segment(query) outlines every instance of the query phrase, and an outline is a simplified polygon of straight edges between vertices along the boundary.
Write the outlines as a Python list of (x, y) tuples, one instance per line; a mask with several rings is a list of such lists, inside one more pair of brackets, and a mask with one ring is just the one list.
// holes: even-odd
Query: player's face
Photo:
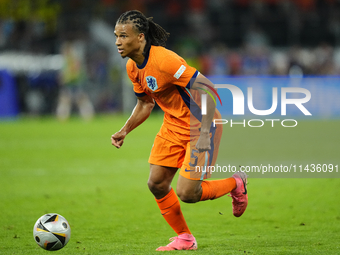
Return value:
[(133, 58), (137, 55), (144, 51), (141, 49), (144, 36), (143, 34), (139, 33), (133, 28), (132, 24), (128, 23), (129, 24), (116, 24), (115, 29), (116, 43), (117, 49), (118, 47), (118, 52), (123, 58), (128, 57)]

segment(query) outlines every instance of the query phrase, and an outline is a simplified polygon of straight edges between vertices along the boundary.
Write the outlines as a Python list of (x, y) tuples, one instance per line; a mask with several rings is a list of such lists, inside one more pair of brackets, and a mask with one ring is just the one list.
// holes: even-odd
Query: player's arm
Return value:
[(210, 131), (211, 123), (212, 123), (216, 107), (213, 99), (210, 95), (212, 95), (215, 99), (215, 94), (210, 90), (208, 86), (210, 86), (214, 88), (214, 84), (202, 74), (199, 74), (191, 88), (197, 90), (202, 96), (202, 94), (206, 94), (206, 90), (210, 91), (210, 94), (207, 98), (207, 114), (202, 116), (200, 136), (196, 145), (196, 149), (197, 148), (199, 152), (207, 151), (211, 149), (210, 142)]
[(111, 136), (111, 140), (112, 144), (113, 145), (117, 148), (121, 147), (127, 134), (131, 132), (134, 129), (145, 121), (150, 115), (155, 103), (152, 97), (148, 95), (146, 95), (142, 97), (137, 97), (137, 103), (131, 115), (125, 124), (121, 129), (121, 130)]

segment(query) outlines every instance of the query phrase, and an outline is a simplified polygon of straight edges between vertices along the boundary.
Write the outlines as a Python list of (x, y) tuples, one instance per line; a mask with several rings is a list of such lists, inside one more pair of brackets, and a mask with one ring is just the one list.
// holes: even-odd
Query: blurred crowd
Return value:
[(187, 61), (207, 75), (227, 75), (236, 76), (259, 75), (278, 75), (282, 76), (286, 75), (295, 76), (336, 75), (340, 75), (340, 51), (327, 43), (321, 43), (317, 46), (312, 48), (304, 48), (298, 45), (286, 48), (272, 48), (264, 45), (262, 46), (247, 44), (238, 49), (231, 49), (222, 43), (218, 43), (210, 48), (207, 52), (195, 55), (189, 52), (193, 50), (186, 48), (181, 49), (183, 52), (182, 56), (186, 56)]
[[(0, 0), (0, 69), (4, 68), (5, 61), (1, 61), (1, 56), (8, 52), (25, 53), (40, 56), (57, 55), (62, 56), (62, 46), (71, 41), (82, 45), (84, 54), (81, 58), (84, 72), (81, 81), (86, 81), (89, 92), (96, 109), (120, 108), (122, 91), (120, 85), (122, 73), (121, 63), (110, 63), (112, 49), (94, 39), (90, 32), (91, 22), (101, 20), (113, 30), (118, 17), (127, 10), (137, 9), (150, 16), (170, 33), (167, 47), (175, 51), (205, 75), (326, 75), (340, 75), (340, 0), (171, 0), (165, 1), (157, 0)], [(37, 73), (32, 79), (32, 74), (22, 73), (16, 77), (21, 94), (27, 93), (26, 88), (37, 82)], [(53, 82), (61, 85), (60, 73), (52, 72), (55, 77)], [(60, 90), (52, 90), (51, 98)], [(48, 109), (56, 108), (57, 102)], [(92, 86), (100, 89), (91, 91)]]
[[(169, 39), (168, 47), (175, 50), (203, 72), (212, 75), (261, 75), (274, 74), (284, 75), (295, 70), (300, 70), (305, 74), (325, 75), (339, 74), (339, 54), (336, 47), (340, 47), (340, 0), (186, 0), (171, 0), (167, 1), (155, 0), (103, 0), (99, 1), (59, 0), (30, 1), (22, 0), (2, 0), (0, 4), (0, 51), (15, 50), (43, 54), (59, 54), (62, 43), (67, 40), (83, 40), (89, 42), (91, 38), (88, 33), (90, 21), (94, 19), (102, 19), (113, 28), (117, 19), (122, 12), (132, 9), (139, 9), (148, 16), (153, 16), (155, 21), (164, 27), (172, 35)], [(93, 47), (88, 47), (87, 58), (90, 66), (99, 59), (106, 58), (103, 49), (97, 50)]]

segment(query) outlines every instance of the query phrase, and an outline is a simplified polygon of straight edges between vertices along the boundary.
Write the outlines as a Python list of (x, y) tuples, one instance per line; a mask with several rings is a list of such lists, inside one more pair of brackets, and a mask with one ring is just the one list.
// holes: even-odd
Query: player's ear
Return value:
[(139, 43), (140, 42), (142, 42), (145, 38), (145, 37), (144, 33), (140, 33), (138, 36)]

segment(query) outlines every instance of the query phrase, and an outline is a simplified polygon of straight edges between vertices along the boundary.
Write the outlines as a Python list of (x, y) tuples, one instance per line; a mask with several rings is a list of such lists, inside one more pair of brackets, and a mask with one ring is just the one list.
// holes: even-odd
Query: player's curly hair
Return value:
[(146, 51), (153, 45), (158, 46), (166, 46), (166, 41), (170, 34), (163, 28), (152, 20), (152, 17), (146, 18), (144, 14), (137, 10), (132, 10), (124, 13), (119, 17), (116, 23), (119, 24), (123, 24), (132, 23), (134, 28), (137, 31), (144, 34), (146, 39), (146, 46), (143, 53), (145, 55)]

